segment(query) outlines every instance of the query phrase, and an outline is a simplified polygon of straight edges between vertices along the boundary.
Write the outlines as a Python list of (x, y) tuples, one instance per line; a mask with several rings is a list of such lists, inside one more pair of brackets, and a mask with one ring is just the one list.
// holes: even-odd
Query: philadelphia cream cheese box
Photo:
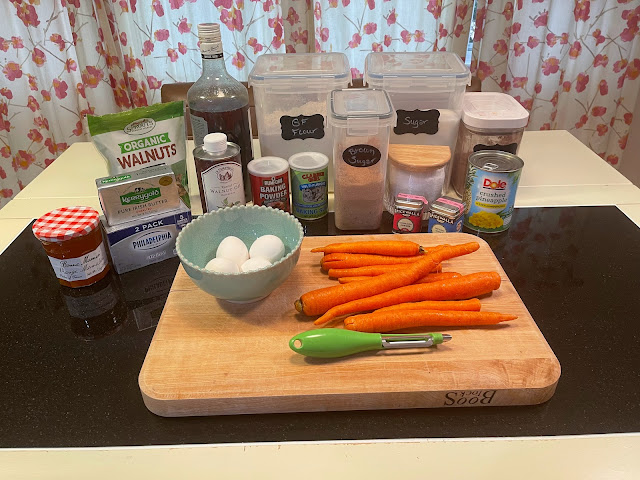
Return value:
[(180, 205), (179, 193), (174, 174), (171, 168), (166, 165), (158, 165), (139, 170), (114, 176), (96, 179), (99, 199), (104, 214), (109, 225), (114, 226), (152, 215), (162, 214), (177, 209)]
[(175, 245), (178, 234), (191, 220), (192, 216), (189, 208), (180, 202), (180, 207), (170, 212), (166, 212), (141, 219), (114, 226), (109, 225), (105, 218), (101, 217), (102, 224), (105, 232), (113, 265), (117, 273), (120, 274), (146, 266), (176, 256), (176, 250)]

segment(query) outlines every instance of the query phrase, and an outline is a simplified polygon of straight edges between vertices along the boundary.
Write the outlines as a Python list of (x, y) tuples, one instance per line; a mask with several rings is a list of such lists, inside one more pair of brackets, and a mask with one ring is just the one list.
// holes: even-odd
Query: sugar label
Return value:
[(345, 149), (342, 156), (344, 161), (349, 165), (353, 167), (369, 167), (378, 163), (381, 159), (382, 155), (379, 149), (371, 145), (359, 144), (358, 145), (354, 145)]
[(404, 110), (397, 110), (397, 122), (394, 128), (394, 133), (400, 135), (409, 133), (418, 134), (426, 134), (433, 135), (437, 133), (439, 129), (439, 121), (440, 113), (437, 109), (425, 110), (421, 110), (417, 109), (412, 111)]

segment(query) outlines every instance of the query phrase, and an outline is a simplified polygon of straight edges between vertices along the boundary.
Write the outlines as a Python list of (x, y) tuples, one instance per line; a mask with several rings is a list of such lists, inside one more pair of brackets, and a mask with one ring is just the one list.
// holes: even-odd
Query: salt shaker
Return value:
[(383, 90), (369, 89), (345, 89), (332, 91), (329, 95), (329, 122), (333, 135), (333, 155), (335, 178), (334, 195), (335, 223), (337, 228), (343, 230), (374, 230), (380, 227), (383, 209), (383, 201), (390, 131), (396, 120), (396, 116), (387, 93)]

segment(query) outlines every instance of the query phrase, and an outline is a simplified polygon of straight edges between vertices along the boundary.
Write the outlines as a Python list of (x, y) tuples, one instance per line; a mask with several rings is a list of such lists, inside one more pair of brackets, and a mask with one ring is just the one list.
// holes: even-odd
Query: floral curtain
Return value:
[(566, 129), (612, 165), (618, 166), (626, 145), (640, 83), (640, 0), (575, 0), (571, 1), (533, 0), (500, 1), (478, 0), (474, 37), (472, 70), (482, 82), (482, 91), (502, 91), (512, 95), (531, 112), (529, 130)]
[(372, 51), (426, 51), (443, 50), (452, 51), (464, 58), (467, 47), (474, 0), (442, 0), (410, 1), (370, 0), (362, 1), (340, 0), (321, 0), (314, 3), (315, 51), (334, 51), (347, 53), (352, 70), (352, 77), (362, 78), (365, 56)]

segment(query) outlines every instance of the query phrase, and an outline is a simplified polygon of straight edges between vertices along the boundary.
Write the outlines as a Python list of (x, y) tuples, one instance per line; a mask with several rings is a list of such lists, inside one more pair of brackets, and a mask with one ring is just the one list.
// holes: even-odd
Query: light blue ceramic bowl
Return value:
[[(177, 253), (186, 272), (200, 289), (218, 298), (233, 302), (242, 303), (254, 302), (267, 296), (285, 281), (295, 266), (299, 258), (301, 245), (304, 234), (302, 226), (295, 217), (281, 210), (263, 206), (234, 206), (205, 214), (192, 221), (179, 233), (176, 243)], [(268, 267), (255, 271), (235, 274), (210, 272), (203, 268), (214, 257), (218, 246), (225, 237), (232, 235), (244, 241), (248, 249), (258, 237), (268, 234), (277, 235), (285, 244), (285, 256), (279, 261)]]

